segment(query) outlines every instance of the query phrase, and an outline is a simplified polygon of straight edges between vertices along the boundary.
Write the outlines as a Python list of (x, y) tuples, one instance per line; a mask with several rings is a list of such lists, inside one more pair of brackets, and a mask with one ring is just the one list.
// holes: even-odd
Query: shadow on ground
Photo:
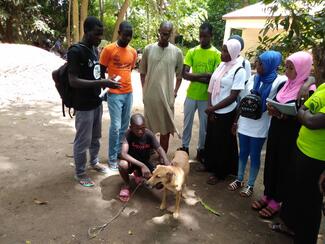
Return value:
[[(161, 196), (161, 191), (147, 189), (141, 186), (123, 213), (94, 239), (87, 240), (87, 228), (97, 225), (103, 224), (111, 219), (123, 205), (116, 199), (122, 182), (118, 175), (103, 176), (89, 171), (96, 183), (95, 188), (83, 188), (73, 180), (73, 160), (71, 156), (74, 135), (73, 120), (61, 117), (61, 110), (60, 105), (51, 103), (37, 103), (27, 105), (11, 106), (0, 109), (0, 172), (1, 176), (0, 197), (0, 217), (1, 221), (0, 230), (0, 243), (25, 243), (29, 241), (33, 243), (187, 243), (291, 243), (288, 238), (270, 231), (267, 224), (257, 217), (257, 213), (250, 209), (250, 199), (243, 199), (238, 194), (227, 191), (226, 187), (229, 181), (223, 182), (215, 186), (210, 186), (205, 183), (207, 173), (198, 173), (192, 168), (197, 164), (192, 162), (189, 180), (189, 188), (195, 191), (207, 204), (221, 213), (220, 217), (209, 212), (198, 203), (194, 206), (188, 205), (182, 200), (181, 207), (181, 216), (179, 220), (174, 220), (167, 209), (162, 212), (159, 208)], [(104, 129), (103, 134), (101, 157), (106, 160), (107, 136)], [(169, 157), (181, 143), (178, 138), (172, 138)], [(166, 220), (159, 224), (155, 223), (152, 218), (165, 216)], [(261, 191), (261, 179), (259, 177), (255, 195), (259, 195)], [(195, 138), (191, 145), (191, 156), (195, 155), (194, 149), (197, 142)], [(174, 205), (174, 197), (171, 193), (168, 197), (169, 206)], [(34, 200), (47, 201), (47, 204), (39, 205)], [(106, 115), (103, 127), (107, 129), (108, 119)], [(181, 129), (181, 119), (177, 119), (178, 125)]]

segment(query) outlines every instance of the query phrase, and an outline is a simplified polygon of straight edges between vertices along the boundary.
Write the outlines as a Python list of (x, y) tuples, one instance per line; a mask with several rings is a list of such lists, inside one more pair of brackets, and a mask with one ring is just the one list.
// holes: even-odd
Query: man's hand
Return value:
[(209, 115), (215, 111), (213, 107), (214, 106), (209, 106), (205, 111), (206, 114)]
[(323, 171), (323, 172), (320, 176), (319, 183), (320, 191), (324, 196), (325, 194), (325, 171)]
[(168, 160), (166, 161), (164, 161), (164, 165), (168, 166), (171, 165), (172, 165), (170, 161)]
[(102, 87), (107, 87), (116, 89), (117, 88), (121, 88), (121, 87), (120, 83), (115, 81), (111, 79), (102, 79)]
[(151, 173), (149, 169), (146, 165), (143, 165), (141, 168), (142, 176), (146, 179), (150, 178), (151, 177)]

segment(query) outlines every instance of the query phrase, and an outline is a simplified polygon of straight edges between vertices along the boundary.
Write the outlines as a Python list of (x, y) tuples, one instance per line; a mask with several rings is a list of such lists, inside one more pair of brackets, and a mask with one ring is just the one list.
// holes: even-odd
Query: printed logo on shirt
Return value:
[(121, 59), (119, 55), (114, 55), (113, 58), (113, 62), (116, 67), (120, 69), (126, 69), (130, 70), (132, 67), (131, 68), (131, 63), (122, 63)]
[(137, 144), (133, 142), (131, 143), (131, 147), (132, 147), (138, 150), (142, 150), (149, 149), (150, 148), (150, 144)]
[(88, 60), (88, 66), (90, 69), (93, 65), (93, 61), (89, 59)]
[(100, 69), (100, 65), (99, 64), (95, 64), (94, 68), (93, 69), (93, 75), (96, 80), (99, 79), (100, 79), (101, 75)]

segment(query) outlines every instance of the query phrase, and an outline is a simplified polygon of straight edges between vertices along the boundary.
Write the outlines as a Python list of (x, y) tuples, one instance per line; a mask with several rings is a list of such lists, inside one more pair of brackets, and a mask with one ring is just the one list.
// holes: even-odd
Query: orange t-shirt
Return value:
[(100, 64), (105, 66), (110, 77), (119, 75), (121, 78), (120, 82), (122, 87), (119, 89), (114, 89), (110, 88), (109, 91), (110, 93), (119, 94), (124, 94), (132, 92), (131, 73), (132, 69), (135, 65), (137, 54), (135, 49), (129, 46), (123, 48), (118, 46), (116, 42), (108, 45), (102, 50), (100, 57)]

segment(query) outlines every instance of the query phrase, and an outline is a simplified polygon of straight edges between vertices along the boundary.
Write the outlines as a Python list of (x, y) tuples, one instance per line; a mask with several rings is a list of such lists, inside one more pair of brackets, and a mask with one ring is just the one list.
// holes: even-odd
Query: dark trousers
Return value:
[(319, 189), (319, 178), (321, 174), (325, 169), (325, 161), (316, 160), (305, 155), (297, 148), (293, 162), (293, 176), (290, 187), (291, 190), (287, 192), (287, 196), (283, 202), (280, 216), (284, 223), (295, 232), (294, 243), (297, 244), (316, 244), (321, 220), (322, 196)]
[(216, 114), (210, 115), (208, 119), (207, 132), (205, 146), (205, 151), (206, 155), (205, 164), (206, 168), (215, 175), (218, 179), (223, 179), (230, 174), (237, 175), (238, 167), (238, 154), (237, 141), (236, 137), (231, 133), (231, 129), (236, 113), (235, 109), (234, 111), (224, 114)]

